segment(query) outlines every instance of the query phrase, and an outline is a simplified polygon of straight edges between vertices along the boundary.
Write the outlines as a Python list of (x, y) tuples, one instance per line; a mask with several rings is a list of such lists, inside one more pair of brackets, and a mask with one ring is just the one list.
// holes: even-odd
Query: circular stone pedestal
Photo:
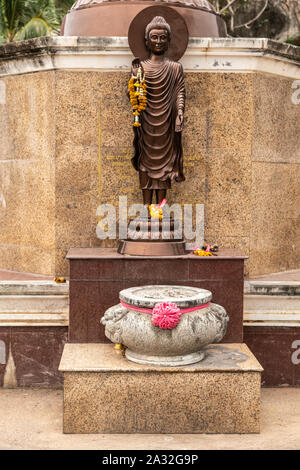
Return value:
[[(101, 321), (105, 328), (105, 334), (112, 342), (123, 344), (126, 348), (125, 354), (129, 360), (143, 364), (165, 366), (174, 366), (191, 364), (198, 362), (204, 358), (203, 348), (209, 344), (221, 341), (225, 334), (228, 321), (228, 317), (224, 308), (219, 305), (210, 303), (212, 296), (210, 291), (198, 288), (183, 286), (160, 286), (143, 286), (122, 290), (119, 295), (121, 303), (110, 308), (106, 311)], [(177, 325), (171, 329), (165, 329), (154, 325), (152, 321), (152, 309), (159, 303), (175, 304), (180, 310), (180, 319)]]
[(196, 363), (200, 361), (205, 357), (205, 353), (201, 351), (195, 353), (183, 355), (173, 356), (155, 356), (145, 355), (131, 351), (130, 349), (126, 348), (125, 352), (125, 356), (130, 360), (137, 363), (143, 364), (163, 366), (175, 366), (186, 365)]

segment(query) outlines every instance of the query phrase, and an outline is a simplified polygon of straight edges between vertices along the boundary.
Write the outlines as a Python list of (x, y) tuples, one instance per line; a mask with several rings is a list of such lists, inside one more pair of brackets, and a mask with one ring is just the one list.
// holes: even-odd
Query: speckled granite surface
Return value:
[(128, 361), (109, 344), (66, 344), (59, 370), (64, 372), (64, 433), (258, 433), (260, 429), (260, 377), (262, 368), (245, 344), (224, 344), (207, 346), (207, 357), (197, 364), (171, 368), (139, 365)]

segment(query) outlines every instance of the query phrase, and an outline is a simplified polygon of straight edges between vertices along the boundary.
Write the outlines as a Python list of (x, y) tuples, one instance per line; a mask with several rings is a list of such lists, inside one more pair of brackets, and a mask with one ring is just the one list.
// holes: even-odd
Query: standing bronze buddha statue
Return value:
[(166, 55), (171, 38), (171, 28), (162, 16), (156, 16), (145, 28), (145, 41), (149, 54), (149, 58), (142, 61), (136, 58), (132, 63), (132, 75), (137, 76), (138, 69), (142, 69), (147, 87), (147, 104), (146, 109), (142, 111), (140, 117), (140, 127), (134, 127), (134, 148), (135, 152), (132, 161), (134, 167), (139, 173), (140, 187), (143, 192), (143, 201), (146, 206), (151, 205), (154, 191), (156, 195), (156, 203), (160, 202), (166, 195), (167, 189), (171, 188), (172, 181), (180, 182), (185, 180), (183, 172), (183, 156), (181, 139), (185, 102), (185, 90), (182, 64), (169, 59)]

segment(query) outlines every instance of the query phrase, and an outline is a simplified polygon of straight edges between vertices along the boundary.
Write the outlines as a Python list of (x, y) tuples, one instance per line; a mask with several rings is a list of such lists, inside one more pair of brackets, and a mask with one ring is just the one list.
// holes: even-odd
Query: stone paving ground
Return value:
[(112, 450), (190, 450), (213, 449), (270, 449), (274, 450), (283, 449), (300, 449), (300, 388), (263, 388), (262, 396), (261, 433), (256, 435), (218, 435), (194, 434), (160, 435), (146, 434), (80, 435), (63, 435), (62, 430), (62, 417), (63, 395), (62, 390), (20, 389), (0, 389), (0, 450), (16, 449), (33, 450), (79, 449)]

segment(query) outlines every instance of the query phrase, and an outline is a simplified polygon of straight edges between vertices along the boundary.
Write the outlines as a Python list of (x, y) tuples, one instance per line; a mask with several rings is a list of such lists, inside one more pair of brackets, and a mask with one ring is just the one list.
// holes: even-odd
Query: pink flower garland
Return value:
[(152, 323), (162, 329), (172, 329), (179, 323), (181, 315), (180, 310), (175, 303), (169, 303), (163, 302), (155, 305), (152, 311)]
[(174, 303), (170, 303), (164, 302), (156, 304), (153, 309), (143, 308), (127, 304), (120, 299), (120, 302), (123, 307), (129, 310), (133, 310), (142, 313), (152, 314), (152, 323), (160, 328), (165, 329), (173, 329), (179, 322), (182, 314), (192, 312), (201, 309), (207, 308), (210, 304), (210, 302), (189, 308), (181, 309)]

